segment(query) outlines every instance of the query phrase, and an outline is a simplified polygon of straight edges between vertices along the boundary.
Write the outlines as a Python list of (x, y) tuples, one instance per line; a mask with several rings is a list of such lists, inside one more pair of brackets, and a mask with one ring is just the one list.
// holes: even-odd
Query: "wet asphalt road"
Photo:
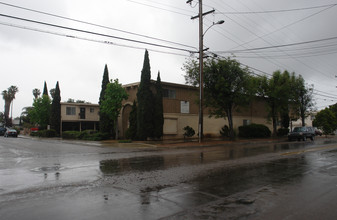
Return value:
[(0, 137), (0, 219), (172, 219), (337, 219), (337, 139), (318, 138), (313, 142), (294, 142), (237, 144), (215, 147), (171, 149), (161, 149), (146, 145), (126, 144), (105, 145), (97, 142), (65, 142), (57, 140), (44, 140), (24, 138), (4, 138)]

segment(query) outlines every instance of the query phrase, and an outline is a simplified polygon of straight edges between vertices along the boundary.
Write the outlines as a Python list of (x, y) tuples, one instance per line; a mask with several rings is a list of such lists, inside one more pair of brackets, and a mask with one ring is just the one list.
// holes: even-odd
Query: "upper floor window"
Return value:
[(66, 107), (66, 115), (76, 115), (76, 107)]
[(90, 113), (94, 113), (94, 108), (92, 107), (90, 107)]
[(167, 89), (163, 89), (163, 97), (173, 99), (177, 98), (176, 97), (176, 91), (174, 90)]

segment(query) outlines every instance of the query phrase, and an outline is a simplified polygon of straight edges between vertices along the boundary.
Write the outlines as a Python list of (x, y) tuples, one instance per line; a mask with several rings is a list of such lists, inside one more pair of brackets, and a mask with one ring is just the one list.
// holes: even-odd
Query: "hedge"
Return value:
[(246, 138), (264, 138), (269, 137), (271, 136), (271, 132), (269, 128), (266, 126), (262, 124), (249, 124), (251, 125), (241, 126), (239, 128), (239, 137)]

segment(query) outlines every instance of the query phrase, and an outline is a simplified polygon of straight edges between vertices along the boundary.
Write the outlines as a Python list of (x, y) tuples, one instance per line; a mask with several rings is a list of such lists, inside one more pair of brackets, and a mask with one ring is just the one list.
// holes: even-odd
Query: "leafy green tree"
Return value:
[(163, 126), (164, 122), (163, 111), (163, 91), (161, 83), (160, 74), (160, 72), (158, 72), (157, 80), (155, 84), (155, 88), (156, 92), (155, 97), (154, 116), (154, 126), (153, 137), (160, 139), (163, 135)]
[(153, 95), (151, 89), (150, 90), (151, 84), (151, 74), (149, 56), (147, 49), (145, 52), (144, 59), (143, 68), (141, 72), (141, 79), (137, 94), (138, 107), (137, 110), (137, 137), (141, 140), (145, 140), (149, 137), (153, 137), (153, 132), (154, 128), (153, 123), (153, 115), (154, 111), (153, 102)]
[(126, 132), (126, 137), (130, 139), (135, 140), (137, 139), (137, 104), (135, 100), (134, 100), (131, 111), (129, 117), (129, 127)]
[(43, 129), (46, 129), (50, 121), (50, 117), (51, 101), (48, 95), (42, 95), (42, 97), (40, 97), (34, 100), (32, 110), (30, 111), (30, 115), (32, 123), (37, 124)]
[[(210, 108), (210, 116), (214, 116), (217, 118), (227, 118), (229, 126), (229, 136), (234, 139), (233, 120), (233, 111), (238, 110), (240, 106), (244, 106), (248, 104), (252, 97), (253, 92), (252, 79), (247, 68), (241, 68), (239, 61), (228, 59), (208, 59), (204, 64), (204, 101), (206, 106)], [(187, 84), (198, 85), (199, 83), (198, 79), (199, 73), (199, 69), (197, 64), (194, 60), (190, 60), (185, 63), (183, 68), (186, 72), (185, 79)]]
[(313, 85), (306, 85), (304, 80), (302, 76), (300, 74), (299, 77), (295, 79), (294, 86), (291, 90), (294, 94), (294, 102), (296, 107), (297, 107), (300, 118), (301, 118), (302, 126), (305, 126), (305, 119), (308, 115), (313, 109), (315, 104), (313, 100)]
[(328, 108), (325, 108), (325, 109), (318, 112), (314, 120), (313, 121), (313, 126), (318, 127), (322, 129), (324, 134), (327, 135), (333, 133), (337, 128), (337, 119), (333, 111)]
[(35, 90), (34, 88), (32, 92), (33, 92), (34, 99), (36, 99), (41, 95), (41, 91), (39, 89), (35, 88)]
[(61, 113), (61, 103), (60, 105), (61, 100), (59, 84), (59, 82), (57, 82), (56, 86), (52, 95), (52, 91), (51, 94), (53, 98), (51, 106), (50, 121), (51, 129), (54, 129), (58, 135), (59, 133), (60, 135)]
[(107, 86), (109, 83), (109, 74), (107, 65), (105, 65), (103, 76), (102, 80), (101, 89), (99, 100), (100, 110), (100, 132), (104, 133), (108, 133), (111, 134), (113, 129), (113, 124), (111, 120), (108, 119), (111, 118), (102, 111), (102, 107), (101, 105), (102, 103), (105, 99), (105, 93)]
[(28, 106), (30, 107), (25, 107), (22, 109), (21, 118), (24, 127), (29, 128), (32, 126), (31, 121), (31, 112), (33, 108), (34, 107)]
[(112, 82), (108, 84), (105, 91), (104, 98), (101, 103), (101, 111), (108, 116), (110, 120), (114, 122), (115, 130), (115, 136), (117, 140), (118, 138), (118, 119), (122, 106), (122, 101), (127, 99), (129, 97), (128, 96), (125, 90), (122, 86), (123, 85), (119, 84), (118, 79), (117, 79)]
[(279, 115), (284, 115), (289, 114), (289, 110), (288, 105), (289, 107), (290, 102), (294, 96), (291, 89), (292, 89), (294, 78), (294, 73), (290, 76), (289, 72), (285, 71), (282, 73), (279, 71), (274, 71), (272, 78), (268, 79), (264, 76), (258, 78), (258, 94), (266, 99), (268, 106), (269, 115), (272, 119), (273, 127), (273, 135), (276, 136), (277, 134), (277, 123), (279, 119)]
[(47, 95), (48, 97), (48, 93), (47, 84), (45, 80), (44, 83), (43, 95)]
[(12, 124), (12, 122), (10, 118), (9, 119), (10, 106), (12, 102), (15, 98), (16, 93), (18, 92), (18, 87), (14, 86), (10, 86), (8, 89), (3, 91), (2, 94), (3, 98), (5, 102), (4, 110), (5, 126), (6, 126), (10, 127)]

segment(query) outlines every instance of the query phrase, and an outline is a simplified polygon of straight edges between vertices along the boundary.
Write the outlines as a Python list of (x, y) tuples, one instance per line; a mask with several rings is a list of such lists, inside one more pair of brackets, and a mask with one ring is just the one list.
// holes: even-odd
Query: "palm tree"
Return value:
[(16, 93), (18, 92), (18, 88), (16, 86), (12, 86), (2, 92), (2, 94), (3, 98), (5, 102), (5, 109), (4, 113), (5, 119), (5, 124), (6, 126), (10, 126), (11, 124), (11, 119), (10, 121), (9, 116), (10, 106), (12, 102), (15, 98)]
[(33, 93), (34, 99), (36, 99), (40, 96), (41, 92), (39, 89), (35, 88), (34, 90), (33, 88)]

